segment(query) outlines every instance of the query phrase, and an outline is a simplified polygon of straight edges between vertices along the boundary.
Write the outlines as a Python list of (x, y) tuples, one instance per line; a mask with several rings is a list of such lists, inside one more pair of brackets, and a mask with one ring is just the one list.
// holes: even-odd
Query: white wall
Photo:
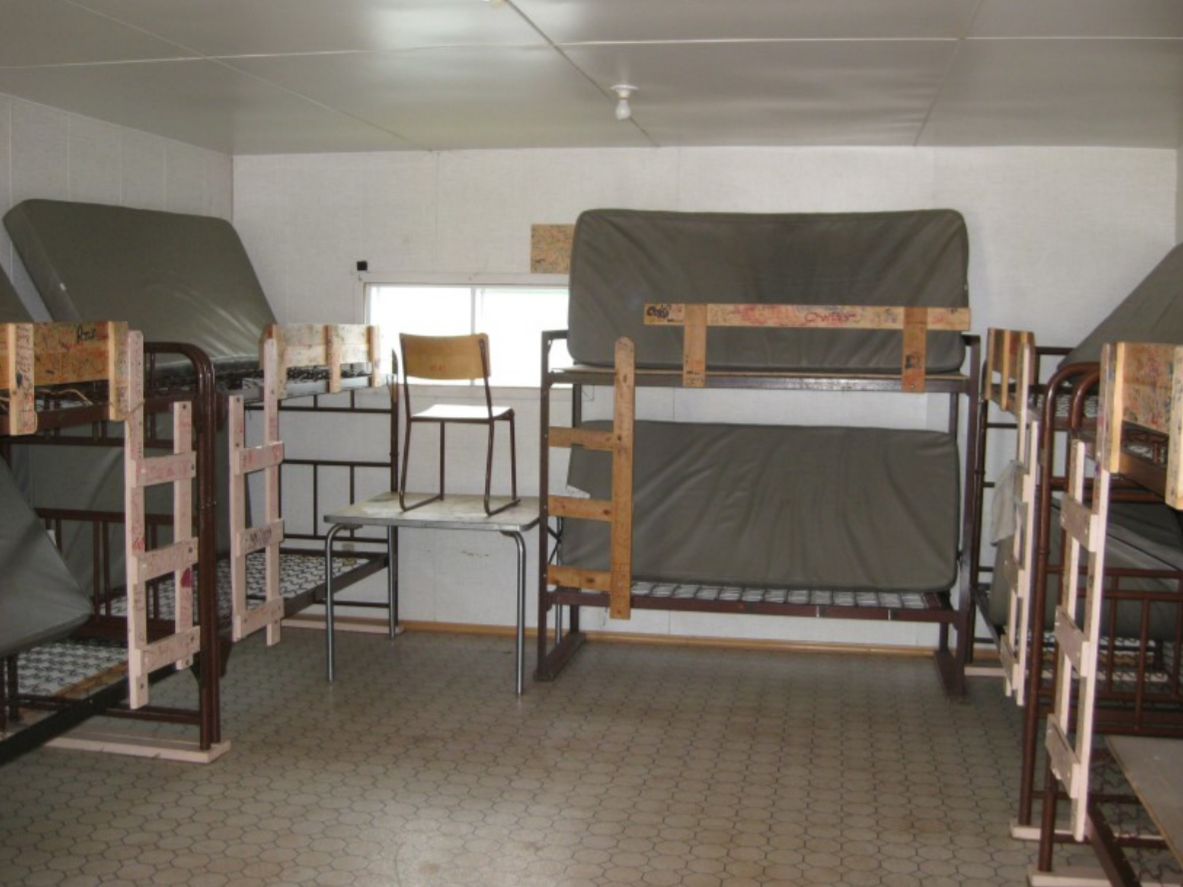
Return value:
[[(971, 296), (975, 332), (996, 324), (1031, 328), (1046, 343), (1070, 343), (1087, 331), (1136, 284), (1175, 242), (1179, 161), (1174, 151), (1087, 149), (675, 149), (666, 150), (592, 150), (248, 157), (235, 159), (235, 221), (281, 319), (361, 321), (363, 308), (354, 263), (365, 259), (376, 276), (397, 280), (400, 274), (527, 274), (532, 223), (570, 223), (585, 208), (605, 206), (702, 211), (831, 211), (953, 207), (967, 218), (971, 244)], [(512, 554), (500, 540), (449, 538), (425, 533), (406, 538), (403, 572), (404, 618), (507, 623), (512, 621)], [(945, 411), (918, 398), (746, 393), (710, 395), (648, 391), (641, 402), (651, 415), (688, 417), (706, 412), (737, 421), (849, 421), (870, 424), (922, 424)], [(918, 626), (649, 613), (609, 627), (626, 631), (931, 645), (934, 633)], [(523, 423), (518, 440), (534, 441), (536, 413), (527, 396), (518, 404)], [(536, 452), (522, 457), (519, 471), (527, 491), (535, 492)], [(480, 470), (455, 475), (457, 485), (475, 486)]]
[[(27, 198), (63, 199), (212, 215), (230, 219), (233, 214), (233, 165), (230, 157), (38, 104), (0, 95), (0, 215)], [(49, 319), (5, 232), (0, 231), (0, 263), (37, 319)]]

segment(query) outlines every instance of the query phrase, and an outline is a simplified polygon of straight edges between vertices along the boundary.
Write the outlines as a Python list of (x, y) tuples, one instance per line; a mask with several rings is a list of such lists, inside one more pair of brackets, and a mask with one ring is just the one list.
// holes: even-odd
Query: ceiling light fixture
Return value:
[(617, 120), (623, 122), (629, 120), (632, 115), (629, 100), (633, 93), (638, 91), (636, 86), (625, 84), (620, 84), (612, 87), (612, 89), (618, 97), (618, 101), (615, 108), (615, 116)]

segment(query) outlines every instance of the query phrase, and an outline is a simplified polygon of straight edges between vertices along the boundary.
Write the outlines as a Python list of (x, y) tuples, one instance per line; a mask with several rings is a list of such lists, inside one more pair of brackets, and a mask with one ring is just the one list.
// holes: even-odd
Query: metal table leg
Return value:
[(525, 651), (526, 568), (526, 545), (521, 532), (503, 531), (501, 534), (514, 540), (517, 550), (517, 614), (515, 644), (515, 684), (516, 694), (520, 696), (524, 691)]
[(325, 551), (325, 611), (326, 657), (327, 679), (330, 683), (334, 681), (335, 673), (334, 626), (334, 607), (332, 583), (332, 548), (335, 537), (344, 525), (338, 524), (331, 527), (326, 536)]
[(388, 550), (387, 555), (389, 636), (392, 641), (401, 632), (401, 628), (399, 624), (398, 601), (398, 528), (390, 525), (387, 529), (387, 536)]

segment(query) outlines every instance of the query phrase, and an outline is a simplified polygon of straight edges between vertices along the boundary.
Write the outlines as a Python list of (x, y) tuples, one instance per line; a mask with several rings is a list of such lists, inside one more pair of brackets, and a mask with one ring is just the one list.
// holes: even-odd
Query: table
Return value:
[[(1158, 829), (1168, 848), (1178, 860), (1183, 861), (1183, 739), (1132, 736), (1108, 736), (1106, 740), (1115, 759)], [(1111, 839), (1097, 842), (1098, 855), (1112, 883), (1138, 883), (1137, 876), (1111, 845)], [(1099, 812), (1091, 824), (1095, 828), (1101, 826), (1103, 839), (1112, 837)]]
[[(324, 521), (332, 525), (327, 535), (325, 547), (326, 623), (326, 648), (327, 678), (331, 682), (335, 679), (334, 608), (332, 585), (332, 546), (337, 533), (342, 529), (369, 526), (387, 527), (389, 624), (390, 638), (394, 638), (398, 631), (398, 559), (397, 530), (401, 527), (410, 528), (497, 532), (515, 541), (517, 556), (517, 619), (516, 624), (515, 689), (519, 696), (524, 690), (525, 655), (526, 546), (522, 533), (538, 525), (540, 517), (539, 499), (524, 496), (516, 506), (491, 516), (485, 514), (482, 495), (448, 495), (444, 499), (404, 512), (399, 506), (398, 492), (387, 492), (365, 501), (356, 503), (325, 515)], [(424, 498), (408, 494), (408, 500)]]

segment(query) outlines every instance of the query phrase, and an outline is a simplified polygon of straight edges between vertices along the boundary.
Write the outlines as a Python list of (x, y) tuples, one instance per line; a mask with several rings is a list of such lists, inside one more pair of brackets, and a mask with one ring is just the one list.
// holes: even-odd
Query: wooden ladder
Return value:
[[(125, 433), (125, 485), (128, 662), (129, 704), (134, 710), (149, 703), (149, 676), (155, 671), (173, 662), (178, 669), (189, 667), (200, 648), (200, 628), (194, 624), (194, 570), (198, 557), (198, 541), (193, 531), (193, 483), (196, 476), (196, 455), (193, 449), (192, 405), (188, 402), (173, 403), (173, 453), (164, 456), (146, 457), (144, 443), (145, 411), (142, 332), (129, 331), (126, 350), (127, 367), (128, 411)], [(149, 550), (145, 509), (145, 488), (170, 483), (173, 489), (173, 543)], [(148, 582), (172, 572), (174, 583), (174, 633), (149, 643), (147, 627)], [(216, 576), (208, 576), (203, 581), (216, 582)]]
[[(285, 454), (279, 428), (279, 403), (287, 394), (288, 369), (322, 367), (327, 370), (326, 394), (342, 391), (342, 365), (369, 364), (369, 386), (380, 385), (380, 330), (374, 325), (292, 324), (267, 326), (260, 343), (260, 362), (264, 372), (262, 393), (263, 413), (263, 440), (258, 446), (246, 446), (245, 399), (239, 395), (229, 397), (231, 561), (232, 639), (236, 642), (265, 627), (268, 647), (280, 641), (280, 624), (285, 615), (280, 578), (280, 547), (285, 537), (280, 505), (280, 474)], [(247, 556), (260, 551), (264, 553), (264, 597), (262, 603), (252, 607), (248, 597)], [(248, 526), (246, 510), (248, 477), (262, 472), (264, 493), (263, 520), (258, 526)]]
[[(1183, 485), (1179, 442), (1183, 441), (1183, 348), (1167, 345), (1121, 343), (1105, 345), (1102, 355), (1101, 398), (1095, 445), (1090, 455), (1095, 465), (1091, 506), (1084, 503), (1085, 469), (1090, 453), (1083, 439), (1073, 439), (1069, 456), (1068, 487), (1060, 513), (1067, 539), (1060, 601), (1055, 618), (1057, 668), (1054, 707), (1048, 719), (1046, 742), (1050, 767), (1065, 788), (1072, 802), (1072, 827), (1075, 840), (1084, 841), (1087, 816), (1089, 771), (1093, 739), (1106, 536), (1111, 479), (1116, 473), (1134, 479), (1162, 495), (1166, 504), (1175, 509), (1183, 508)], [(1122, 431), (1126, 422), (1169, 436), (1166, 471), (1145, 471), (1145, 462), (1122, 450)], [(1085, 611), (1083, 626), (1076, 621), (1081, 550), (1088, 551)], [(1074, 681), (1076, 685), (1076, 718), (1071, 720)]]
[(548, 514), (556, 518), (607, 521), (611, 527), (610, 566), (607, 571), (552, 564), (547, 567), (547, 583), (556, 587), (591, 589), (609, 594), (609, 614), (614, 619), (629, 619), (631, 614), (634, 434), (635, 418), (635, 346), (629, 338), (621, 337), (615, 344), (614, 398), (612, 428), (606, 431), (590, 429), (558, 427), (549, 427), (549, 446), (554, 447), (578, 447), (610, 453), (612, 458), (612, 499), (606, 500), (548, 495)]
[(1026, 331), (1002, 330), (991, 328), (988, 332), (987, 370), (984, 381), (986, 399), (1014, 417), (1016, 425), (1016, 444), (1013, 480), (1013, 495), (1016, 506), (1016, 528), (1010, 544), (1002, 553), (1001, 571), (1009, 599), (1006, 633), (999, 644), (1006, 694), (1013, 694), (1018, 705), (1025, 704), (1029, 644), (1030, 604), (1033, 576), (1035, 501), (1039, 454), (1040, 424), (1038, 414), (1029, 408), (1035, 347), (1033, 334)]

